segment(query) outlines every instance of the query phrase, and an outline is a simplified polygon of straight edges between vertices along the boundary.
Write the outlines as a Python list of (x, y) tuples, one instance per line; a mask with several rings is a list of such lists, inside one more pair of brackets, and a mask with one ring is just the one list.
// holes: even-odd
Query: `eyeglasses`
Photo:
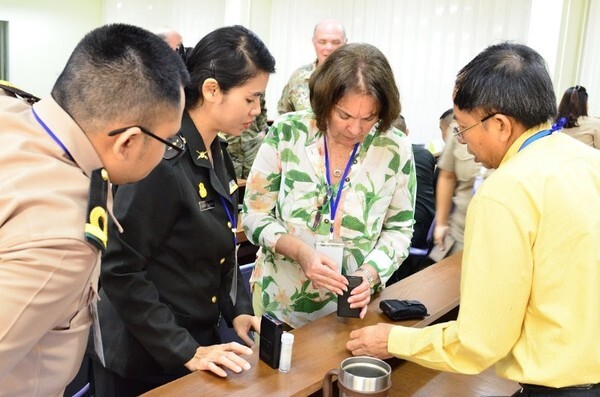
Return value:
[(165, 152), (163, 158), (169, 160), (175, 158), (185, 150), (185, 138), (178, 135), (175, 135), (167, 139), (163, 139), (150, 131), (140, 126), (130, 126), (110, 131), (107, 136), (112, 136), (120, 134), (126, 131), (131, 128), (138, 128), (145, 134), (157, 140), (166, 145)]
[(453, 127), (453, 134), (461, 143), (465, 143), (463, 136), (464, 133), (470, 129), (471, 129), (476, 126), (483, 123), (493, 117), (497, 115), (499, 113), (493, 113), (489, 115), (481, 119), (481, 120), (474, 124), (461, 130), (459, 130), (458, 126)]

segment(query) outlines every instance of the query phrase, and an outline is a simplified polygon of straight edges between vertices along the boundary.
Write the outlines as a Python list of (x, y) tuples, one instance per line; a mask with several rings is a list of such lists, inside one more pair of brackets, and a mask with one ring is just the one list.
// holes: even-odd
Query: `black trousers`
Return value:
[[(124, 378), (102, 366), (99, 362), (93, 361), (93, 381), (94, 397), (133, 397), (137, 396), (163, 385), (169, 381), (153, 382)], [(172, 380), (176, 380), (175, 376)]]
[(522, 388), (511, 397), (600, 397), (600, 384), (596, 384), (589, 387), (573, 387), (555, 388), (533, 385), (521, 384)]

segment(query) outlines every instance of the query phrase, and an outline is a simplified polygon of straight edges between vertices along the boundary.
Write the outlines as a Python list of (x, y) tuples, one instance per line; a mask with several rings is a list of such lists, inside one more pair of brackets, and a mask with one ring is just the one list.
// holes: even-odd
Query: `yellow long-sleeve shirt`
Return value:
[(495, 363), (497, 375), (520, 382), (556, 387), (600, 382), (600, 152), (559, 133), (539, 139), (519, 151), (524, 141), (542, 128), (535, 128), (523, 134), (510, 148), (498, 169), (487, 179), (470, 204), (467, 215), (461, 284), (461, 304), (458, 320), (418, 329), (395, 326), (388, 337), (388, 349), (391, 354), (436, 369), (475, 375)]

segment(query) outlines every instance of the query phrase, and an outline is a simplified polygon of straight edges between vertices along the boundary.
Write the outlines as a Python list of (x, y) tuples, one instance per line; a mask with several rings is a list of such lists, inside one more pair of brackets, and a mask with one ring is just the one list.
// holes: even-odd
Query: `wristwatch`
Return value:
[(371, 290), (371, 294), (375, 293), (374, 292), (374, 290), (375, 284), (373, 275), (367, 269), (359, 267), (356, 271), (361, 273), (364, 274), (370, 286)]

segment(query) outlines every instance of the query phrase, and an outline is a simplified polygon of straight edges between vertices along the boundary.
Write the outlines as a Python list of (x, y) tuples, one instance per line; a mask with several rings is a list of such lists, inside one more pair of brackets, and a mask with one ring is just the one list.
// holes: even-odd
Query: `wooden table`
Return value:
[[(241, 396), (245, 397), (290, 396), (307, 396), (320, 393), (323, 377), (328, 370), (338, 367), (342, 360), (350, 356), (345, 347), (350, 331), (365, 326), (389, 321), (378, 308), (380, 299), (417, 299), (425, 304), (431, 316), (421, 320), (410, 320), (397, 323), (407, 326), (422, 327), (456, 314), (459, 303), (460, 268), (461, 256), (460, 252), (387, 288), (369, 304), (369, 311), (365, 319), (341, 318), (334, 313), (293, 331), (295, 337), (291, 372), (281, 373), (259, 360), (257, 351), (248, 359), (253, 369), (237, 374), (228, 371), (228, 378), (222, 379), (208, 372), (195, 372), (145, 394), (144, 397), (163, 396)], [(495, 376), (492, 369), (476, 376), (452, 374), (428, 369), (413, 363), (397, 359), (388, 360), (392, 368), (392, 396), (455, 396), (510, 395), (518, 389), (518, 384)]]

